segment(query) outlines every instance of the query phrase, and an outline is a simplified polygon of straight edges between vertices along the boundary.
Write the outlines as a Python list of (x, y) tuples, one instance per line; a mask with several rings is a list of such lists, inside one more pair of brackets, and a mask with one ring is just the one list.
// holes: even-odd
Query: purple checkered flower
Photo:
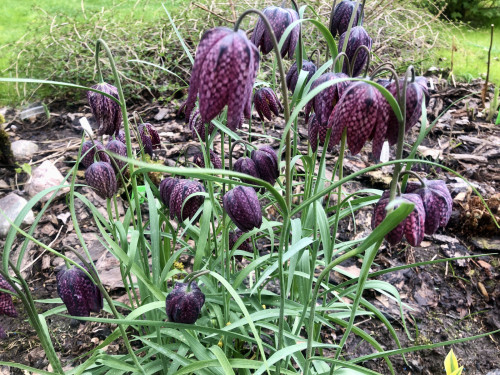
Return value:
[[(233, 166), (233, 170), (237, 172), (244, 173), (256, 178), (260, 178), (260, 175), (257, 169), (257, 167), (254, 161), (250, 158), (246, 157), (242, 157), (235, 162)], [(252, 184), (252, 182), (248, 180), (242, 178), (242, 182), (248, 183)], [(255, 190), (260, 190), (260, 188), (256, 186)]]
[(169, 177), (162, 180), (159, 187), (160, 195), (162, 201), (167, 208), (169, 208), (171, 194), (172, 194), (174, 188), (181, 180), (177, 178), (173, 178)]
[(144, 150), (144, 152), (152, 156), (153, 152), (153, 149), (161, 149), (161, 141), (158, 133), (156, 129), (149, 123), (145, 123), (138, 126), (138, 128), (141, 139)]
[(88, 185), (93, 188), (100, 197), (104, 199), (110, 199), (117, 193), (118, 189), (117, 180), (116, 175), (113, 168), (110, 163), (102, 162), (96, 162), (91, 165), (85, 172), (85, 178)]
[(263, 146), (256, 150), (251, 151), (251, 158), (254, 162), (260, 177), (262, 179), (272, 185), (275, 185), (276, 180), (279, 176), (279, 167), (277, 154), (271, 146)]
[[(347, 45), (345, 52), (349, 59), (351, 65), (354, 63), (352, 74), (353, 77), (358, 76), (364, 69), (368, 59), (368, 52), (364, 49), (360, 49), (354, 61), (356, 50), (361, 46), (366, 46), (370, 51), (372, 46), (373, 40), (362, 26), (356, 26), (351, 29)], [(346, 31), (340, 36), (338, 50), (343, 52), (344, 41), (345, 43)], [(347, 59), (344, 62), (342, 71), (347, 74), (349, 74)]]
[[(18, 314), (12, 300), (12, 296), (9, 294), (4, 292), (0, 292), (0, 315), (6, 315), (12, 317), (17, 317)], [(6, 281), (4, 277), (0, 275), (0, 288), (14, 292), (14, 290), (10, 284)]]
[[(239, 239), (239, 238), (245, 233), (238, 229), (237, 230), (229, 232), (229, 249), (232, 250)], [(253, 252), (253, 248), (250, 237), (246, 239), (246, 240), (241, 243), (237, 249), (240, 250), (252, 253)]]
[(81, 164), (86, 168), (87, 168), (94, 163), (95, 155), (97, 150), (98, 160), (105, 162), (110, 162), (109, 156), (104, 152), (100, 152), (105, 150), (105, 149), (101, 142), (97, 141), (90, 141), (90, 140), (83, 143), (81, 153), (82, 157), (81, 160)]
[[(191, 114), (189, 118), (189, 128), (192, 132), (193, 139), (198, 140), (198, 134), (202, 140), (205, 140), (206, 125), (202, 122), (200, 114), (198, 109), (195, 109)], [(211, 135), (216, 127), (211, 121), (208, 127), (208, 134)]]
[(188, 98), (185, 107), (186, 117), (190, 118), (198, 95), (199, 97), (199, 110), (203, 123), (209, 123), (222, 112), (223, 108), (227, 105), (227, 125), (232, 131), (241, 126), (243, 115), (248, 119), (251, 115), (251, 99), (254, 81), (258, 70), (260, 57), (257, 48), (248, 39), (244, 31), (240, 30), (236, 31), (225, 27), (217, 27), (206, 32), (202, 37), (197, 49), (191, 76)]
[[(213, 151), (211, 149), (210, 151), (210, 159), (211, 163), (215, 169), (221, 169), (222, 167), (222, 161), (219, 155)], [(203, 153), (199, 152), (194, 155), (193, 159), (193, 163), (200, 167), (201, 168), (205, 168), (205, 162)]]
[(272, 89), (266, 87), (256, 90), (253, 99), (255, 108), (262, 122), (266, 119), (270, 121), (272, 120), (272, 114), (278, 116), (280, 111), (283, 110), (282, 106), (277, 96)]
[(255, 191), (253, 188), (244, 186), (237, 186), (225, 194), (223, 198), (223, 205), (224, 209), (232, 220), (241, 231), (247, 232), (255, 228), (259, 228), (262, 224), (262, 209), (259, 200)]
[(198, 182), (185, 179), (179, 179), (178, 183), (174, 186), (170, 196), (169, 205), (171, 218), (177, 217), (177, 219), (183, 221), (187, 219), (193, 219), (196, 213), (204, 202), (204, 196), (200, 195), (190, 196), (196, 193), (205, 192), (203, 185)]
[(205, 297), (196, 283), (197, 282), (192, 282), (191, 284), (178, 282), (175, 285), (173, 289), (168, 295), (166, 299), (166, 313), (169, 321), (177, 323), (194, 324), (198, 318), (205, 301)]
[[(111, 140), (106, 146), (106, 150), (108, 151), (124, 157), (127, 157), (127, 150), (126, 145), (116, 138), (115, 140)], [(110, 162), (114, 169), (117, 174), (119, 170), (123, 170), (123, 169), (127, 163), (124, 161), (115, 158), (113, 163)], [(118, 171), (116, 168), (117, 165), (118, 169)], [(115, 165), (116, 162), (116, 166)]]
[(73, 316), (90, 316), (90, 312), (99, 313), (103, 307), (103, 297), (99, 289), (80, 268), (73, 267), (68, 270), (64, 269), (57, 274), (57, 291), (60, 297), (66, 306), (69, 314)]
[[(287, 74), (286, 79), (287, 88), (293, 93), (295, 90), (298, 79), (299, 73), (296, 62), (294, 62)], [(304, 83), (305, 86), (308, 82), (317, 71), (316, 65), (312, 62), (307, 60), (303, 60), (302, 65), (302, 70), (308, 72), (308, 75)]]
[[(298, 14), (294, 9), (271, 6), (264, 9), (263, 13), (269, 21), (278, 42), (279, 43), (282, 36), (287, 27), (300, 18)], [(251, 38), (251, 40), (262, 52), (265, 55), (269, 53), (273, 50), (273, 45), (271, 37), (265, 25), (263, 20), (259, 17)], [(283, 44), (281, 51), (281, 56), (284, 57), (288, 52), (288, 57), (289, 59), (293, 58), (295, 49), (297, 45), (300, 33), (300, 25), (296, 25), (293, 29)]]
[(357, 6), (356, 14), (353, 21), (352, 26), (353, 27), (357, 26), (359, 20), (362, 15), (362, 6), (356, 1), (343, 0), (336, 6), (332, 14), (330, 21), (329, 29), (333, 37), (344, 34), (347, 30), (354, 10)]
[[(87, 91), (87, 98), (92, 113), (99, 127), (98, 130), (98, 135), (112, 135), (118, 133), (122, 120), (122, 114), (120, 105), (113, 100), (99, 93), (92, 91)], [(107, 83), (102, 83), (92, 86), (92, 89), (97, 89), (118, 99), (119, 99), (118, 91), (116, 87)]]
[[(321, 126), (317, 120), (316, 114), (313, 114), (310, 118), (308, 125), (308, 136), (312, 151), (316, 152), (318, 145), (318, 141), (320, 146), (324, 146), (326, 140), (327, 132), (329, 128), (326, 126)], [(334, 140), (331, 136), (328, 147), (328, 150), (331, 151), (334, 145), (332, 141)]]

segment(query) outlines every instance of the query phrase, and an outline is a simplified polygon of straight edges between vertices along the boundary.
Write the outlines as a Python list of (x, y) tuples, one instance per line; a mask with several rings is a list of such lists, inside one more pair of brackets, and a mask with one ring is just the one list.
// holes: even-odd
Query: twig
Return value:
[(490, 44), (488, 52), (487, 73), (486, 77), (481, 96), (483, 108), (486, 108), (486, 97), (488, 88), (488, 84), (490, 72), (491, 57), (491, 53), (493, 41), (494, 33), (494, 24), (491, 24), (491, 29)]

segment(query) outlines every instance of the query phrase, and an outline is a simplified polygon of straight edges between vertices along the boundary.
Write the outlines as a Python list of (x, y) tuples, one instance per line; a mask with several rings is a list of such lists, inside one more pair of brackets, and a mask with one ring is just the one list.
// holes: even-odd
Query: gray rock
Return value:
[(500, 237), (488, 238), (473, 237), (471, 240), (472, 244), (477, 248), (483, 250), (487, 252), (500, 252)]
[(39, 148), (35, 143), (30, 141), (24, 140), (19, 140), (11, 143), (11, 148), (14, 156), (16, 160), (21, 161), (26, 161), (31, 159), (33, 155), (37, 153)]
[[(4, 238), (7, 234), (11, 226), (5, 215), (12, 221), (16, 220), (15, 219), (28, 202), (23, 198), (14, 193), (11, 193), (6, 196), (0, 200), (0, 237)], [(34, 213), (30, 210), (23, 220), (23, 224), (32, 224), (34, 220)]]
[[(33, 171), (31, 179), (28, 184), (26, 190), (31, 198), (38, 193), (48, 188), (60, 185), (63, 181), (63, 176), (51, 161), (47, 160), (38, 167)], [(41, 200), (41, 202), (45, 202), (52, 196), (53, 192), (52, 192), (45, 195)], [(63, 194), (68, 191), (68, 187), (59, 191), (59, 195)]]
[(498, 369), (496, 369), (491, 371), (486, 374), (487, 375), (500, 375), (500, 368)]

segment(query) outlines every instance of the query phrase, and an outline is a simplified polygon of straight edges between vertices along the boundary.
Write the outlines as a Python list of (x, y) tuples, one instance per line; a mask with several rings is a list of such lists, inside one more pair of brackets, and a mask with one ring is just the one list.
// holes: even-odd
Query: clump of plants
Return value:
[[(197, 168), (165, 166), (149, 162), (163, 145), (154, 125), (130, 122), (118, 71), (111, 52), (104, 40), (97, 40), (95, 57), (100, 81), (93, 87), (71, 86), (88, 91), (89, 104), (98, 126), (98, 139), (83, 140), (77, 162), (70, 172), (68, 203), (73, 225), (86, 257), (74, 251), (80, 262), (73, 262), (67, 255), (36, 240), (31, 234), (52, 199), (44, 206), (28, 233), (18, 228), (25, 211), (15, 221), (4, 246), (1, 274), (22, 300), (31, 324), (37, 330), (54, 372), (63, 374), (61, 361), (52, 345), (45, 318), (68, 310), (72, 319), (116, 324), (116, 330), (68, 373), (263, 374), (375, 374), (361, 365), (367, 359), (384, 358), (389, 373), (396, 373), (390, 357), (423, 347), (401, 348), (395, 329), (382, 313), (362, 296), (366, 288), (389, 294), (400, 304), (401, 322), (406, 328), (399, 294), (389, 283), (373, 280), (369, 270), (385, 238), (391, 247), (405, 240), (414, 247), (449, 221), (452, 201), (444, 181), (423, 179), (410, 172), (418, 142), (410, 146), (409, 158), (402, 157), (406, 134), (420, 122), (421, 134), (429, 130), (426, 118), (427, 84), (410, 66), (404, 76), (398, 76), (391, 65), (372, 66), (372, 39), (363, 26), (364, 3), (346, 0), (333, 7), (330, 29), (317, 20), (311, 6), (284, 3), (261, 10), (252, 9), (242, 13), (233, 26), (212, 28), (203, 34), (194, 57), (188, 96), (182, 108), (194, 138), (198, 140), (201, 154), (195, 156)], [(38, 313), (28, 286), (19, 273), (20, 261), (30, 240), (65, 260), (67, 267), (58, 277), (58, 291), (63, 304), (43, 315)], [(128, 303), (114, 301), (103, 286), (83, 239), (74, 206), (77, 198), (90, 208), (106, 249), (118, 259)], [(344, 186), (358, 176), (386, 165), (394, 166), (390, 189), (345, 193)], [(372, 232), (364, 238), (337, 239), (340, 220), (372, 204)], [(300, 33), (304, 23), (312, 23), (329, 48), (315, 64), (305, 59), (307, 48)], [(357, 318), (366, 316), (378, 318), (393, 338), (395, 350), (385, 351), (375, 338), (354, 324)], [(286, 123), (277, 148), (268, 136), (257, 138), (253, 108), (263, 122), (282, 114)], [(75, 188), (78, 164), (84, 165), (86, 183), (107, 202), (107, 218)], [(370, 141), (372, 165), (346, 177), (342, 170), (347, 147), (352, 155), (360, 153)], [(344, 262), (359, 257), (363, 259), (360, 275), (335, 286), (328, 276)], [(346, 341), (354, 334), (373, 347), (375, 354), (346, 359)], [(305, 110), (311, 143), (306, 154), (298, 150), (299, 118)], [(102, 49), (110, 61), (114, 84), (104, 82), (99, 56)], [(276, 83), (258, 81), (260, 68), (267, 63), (275, 65)], [(26, 237), (16, 264), (11, 260), (11, 246), (17, 231)], [(250, 13), (259, 15), (250, 38), (240, 27), (242, 20)], [(116, 355), (107, 354), (104, 347), (121, 338), (126, 350)], [(326, 179), (326, 154), (335, 153), (334, 180)], [(377, 164), (385, 143), (395, 149), (395, 159)], [(332, 342), (323, 341), (322, 329), (342, 329), (342, 334)], [(119, 196), (124, 198), (126, 209), (124, 216), (112, 211)], [(246, 155), (233, 162), (234, 146), (244, 146)], [(181, 255), (193, 260), (190, 268), (178, 267)], [(284, 57), (296, 60), (287, 75), (283, 63)], [(150, 172), (161, 173), (164, 178), (159, 184), (151, 180)], [(103, 309), (112, 315), (109, 319), (90, 316)], [(214, 152), (215, 140), (220, 136), (221, 154)], [(30, 201), (28, 209), (48, 192), (44, 191)], [(331, 194), (337, 194), (336, 204), (325, 198)], [(305, 172), (297, 170), (299, 160)], [(262, 252), (263, 242), (270, 251)]]

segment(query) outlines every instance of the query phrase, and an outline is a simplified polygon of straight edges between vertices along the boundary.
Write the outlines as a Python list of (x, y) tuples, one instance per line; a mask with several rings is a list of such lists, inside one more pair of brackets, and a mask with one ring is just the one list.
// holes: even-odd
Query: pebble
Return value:
[(30, 141), (24, 140), (19, 140), (11, 143), (11, 148), (14, 156), (16, 160), (21, 161), (26, 161), (31, 159), (33, 155), (37, 153), (39, 148), (35, 143)]
[(500, 368), (493, 370), (487, 373), (486, 375), (500, 375)]
[[(63, 181), (64, 178), (60, 172), (54, 164), (49, 160), (47, 160), (34, 170), (31, 179), (28, 184), (26, 190), (31, 198), (38, 193), (48, 188), (60, 185)], [(53, 192), (51, 192), (42, 197), (41, 202), (45, 202), (52, 196)], [(60, 195), (67, 192), (68, 188), (67, 188), (60, 191), (59, 194)]]
[[(0, 200), (0, 237), (4, 238), (7, 234), (11, 226), (11, 225), (4, 215), (5, 215), (12, 221), (16, 220), (15, 219), (28, 202), (23, 198), (14, 193), (11, 193), (1, 199)], [(34, 223), (34, 213), (30, 210), (23, 220), (23, 224), (27, 224), (28, 225)]]

